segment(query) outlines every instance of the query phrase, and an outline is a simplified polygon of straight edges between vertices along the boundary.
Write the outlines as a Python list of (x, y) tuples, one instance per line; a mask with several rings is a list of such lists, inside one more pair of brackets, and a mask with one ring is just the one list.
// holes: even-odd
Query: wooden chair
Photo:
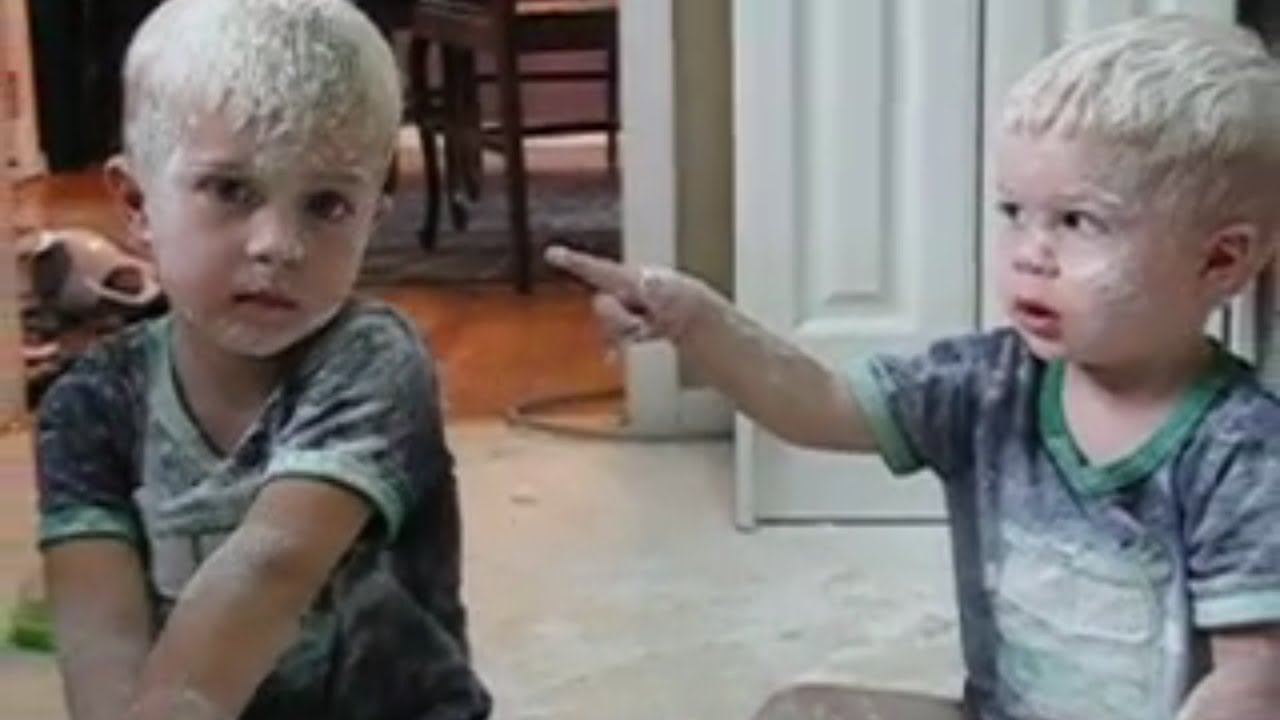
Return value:
[[(616, 166), (618, 121), (617, 0), (416, 0), (411, 21), (410, 78), (410, 103), (421, 138), (426, 179), (424, 224), (419, 237), (423, 248), (431, 251), (437, 242), (442, 200), (447, 196), (453, 227), (464, 230), (468, 222), (467, 204), (479, 197), (482, 181), (482, 154), (485, 149), (499, 150), (505, 158), (505, 183), (514, 267), (514, 284), (521, 293), (532, 289), (534, 259), (528, 207), (528, 181), (523, 142), (524, 136), (603, 130), (608, 131), (610, 167)], [(536, 82), (605, 82), (608, 116), (604, 121), (533, 125), (526, 122), (521, 96), (522, 84)], [(601, 50), (607, 58), (601, 71), (520, 72), (519, 57), (532, 53)], [(481, 118), (479, 85), (491, 81), (497, 83), (499, 116), (496, 127), (486, 127)], [(489, 76), (478, 74), (476, 58), (483, 53), (493, 58), (495, 71)], [(439, 51), (438, 87), (433, 83), (429, 63), (433, 49)], [(438, 133), (444, 137), (443, 174), (435, 140)]]

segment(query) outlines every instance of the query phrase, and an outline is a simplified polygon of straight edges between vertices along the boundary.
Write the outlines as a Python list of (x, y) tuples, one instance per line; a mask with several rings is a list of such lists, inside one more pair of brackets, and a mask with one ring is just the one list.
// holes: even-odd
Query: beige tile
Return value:
[[(467, 424), (450, 428), (463, 488), (467, 541), (467, 586), (478, 663), (499, 700), (498, 720), (650, 720), (654, 718), (743, 719), (770, 691), (790, 681), (824, 679), (914, 689), (957, 688), (958, 664), (945, 538), (940, 530), (896, 528), (772, 528), (744, 535), (731, 526), (730, 452), (727, 445), (630, 445), (570, 441), (514, 432), (495, 424)], [(0, 445), (7, 470), (0, 500), (0, 593), (14, 589), (30, 563), (30, 486), (23, 441), (3, 440)], [(0, 655), (0, 718), (60, 719), (57, 680), (48, 659)]]

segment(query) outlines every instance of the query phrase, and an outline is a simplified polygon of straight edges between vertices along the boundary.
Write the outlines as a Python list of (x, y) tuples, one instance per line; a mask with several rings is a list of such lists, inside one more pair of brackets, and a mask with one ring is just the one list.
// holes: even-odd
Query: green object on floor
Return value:
[(40, 652), (54, 652), (54, 643), (52, 625), (47, 608), (42, 603), (21, 602), (12, 609), (9, 617), (8, 640), (13, 646), (26, 650)]

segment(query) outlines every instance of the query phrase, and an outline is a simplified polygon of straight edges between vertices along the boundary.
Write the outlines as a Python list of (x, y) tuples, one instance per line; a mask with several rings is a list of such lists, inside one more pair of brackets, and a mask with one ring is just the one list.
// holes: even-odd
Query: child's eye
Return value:
[(198, 189), (210, 195), (220, 204), (238, 208), (250, 207), (258, 201), (258, 194), (249, 182), (239, 178), (214, 176), (203, 179), (198, 183)]
[(1106, 225), (1099, 217), (1089, 212), (1080, 210), (1069, 210), (1062, 214), (1060, 219), (1061, 225), (1070, 231), (1091, 234), (1102, 234), (1106, 232)]
[(997, 211), (1001, 217), (1009, 222), (1014, 223), (1018, 221), (1021, 210), (1020, 205), (1012, 201), (1001, 201), (997, 203)]
[(306, 210), (308, 214), (323, 220), (331, 222), (340, 222), (354, 213), (354, 206), (345, 196), (335, 191), (327, 191), (314, 194), (306, 199)]

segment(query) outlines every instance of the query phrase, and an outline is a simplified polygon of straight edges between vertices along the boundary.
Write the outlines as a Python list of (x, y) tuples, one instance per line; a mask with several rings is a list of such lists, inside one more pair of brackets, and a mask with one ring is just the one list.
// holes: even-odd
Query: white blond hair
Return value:
[(132, 40), (125, 61), (124, 147), (128, 159), (144, 176), (159, 169), (174, 152), (192, 118), (203, 112), (221, 112), (237, 130), (251, 129), (263, 145), (311, 139), (326, 132), (340, 131), (353, 148), (379, 155), (370, 161), (389, 161), (402, 112), (399, 76), (393, 52), (374, 24), (348, 0), (167, 0), (148, 16)]
[(1245, 219), (1261, 222), (1273, 214), (1280, 181), (1280, 66), (1256, 35), (1242, 27), (1182, 15), (1168, 14), (1143, 17), (1094, 32), (1058, 50), (1027, 73), (1009, 93), (1002, 118), (1004, 132), (1036, 135), (1052, 133), (1099, 142), (1116, 151), (1116, 172), (1132, 172), (1131, 182), (1168, 210), (1199, 212), (1192, 219), (1210, 222)]

